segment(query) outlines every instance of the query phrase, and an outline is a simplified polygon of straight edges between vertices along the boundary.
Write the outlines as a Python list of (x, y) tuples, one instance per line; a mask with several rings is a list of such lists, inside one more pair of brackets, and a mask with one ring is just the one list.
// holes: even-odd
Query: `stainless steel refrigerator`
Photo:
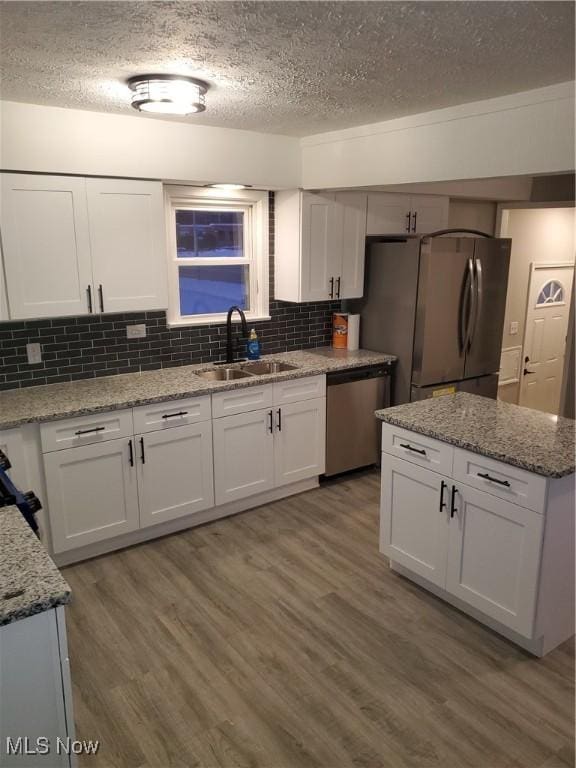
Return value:
[(496, 398), (511, 246), (509, 239), (435, 233), (428, 236), (371, 243), (367, 248), (364, 297), (353, 308), (361, 313), (361, 347), (395, 354), (398, 358), (391, 402), (398, 404), (460, 390)]

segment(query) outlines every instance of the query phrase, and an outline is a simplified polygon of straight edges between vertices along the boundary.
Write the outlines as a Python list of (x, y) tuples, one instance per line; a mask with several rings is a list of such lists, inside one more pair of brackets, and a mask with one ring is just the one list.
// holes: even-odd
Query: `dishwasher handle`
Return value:
[(369, 368), (347, 370), (335, 372), (327, 374), (326, 383), (328, 387), (336, 385), (356, 382), (374, 378), (390, 377), (391, 373), (391, 369), (387, 366), (378, 366)]

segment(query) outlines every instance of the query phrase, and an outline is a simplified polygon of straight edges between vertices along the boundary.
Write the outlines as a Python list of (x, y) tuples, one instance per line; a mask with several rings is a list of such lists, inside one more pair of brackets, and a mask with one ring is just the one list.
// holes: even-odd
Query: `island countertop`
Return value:
[(0, 626), (34, 615), (69, 602), (71, 593), (68, 585), (51, 559), (43, 545), (35, 535), (16, 506), (0, 507), (0, 608)]
[[(396, 361), (395, 356), (367, 350), (352, 351), (318, 348), (264, 356), (262, 360), (278, 360), (297, 366), (293, 370), (226, 381), (208, 381), (194, 374), (199, 371), (214, 367), (205, 363), (133, 373), (78, 380), (73, 382), (44, 385), (0, 392), (0, 429), (7, 429), (26, 423), (43, 422), (171, 400), (252, 386), (370, 365), (375, 365)], [(239, 367), (237, 362), (231, 367)]]
[(384, 422), (449, 443), (462, 448), (547, 477), (558, 478), (575, 472), (575, 421), (496, 400), (460, 392), (453, 394), (397, 406), (375, 412), (376, 416)]

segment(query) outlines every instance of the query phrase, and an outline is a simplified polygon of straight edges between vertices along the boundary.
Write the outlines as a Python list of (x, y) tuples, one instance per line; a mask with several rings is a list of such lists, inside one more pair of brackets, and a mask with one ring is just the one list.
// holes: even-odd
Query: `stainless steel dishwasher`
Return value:
[(376, 365), (336, 372), (327, 375), (327, 415), (326, 476), (330, 476), (350, 470), (379, 463), (380, 445), (380, 422), (374, 417), (374, 411), (390, 405), (392, 363)]

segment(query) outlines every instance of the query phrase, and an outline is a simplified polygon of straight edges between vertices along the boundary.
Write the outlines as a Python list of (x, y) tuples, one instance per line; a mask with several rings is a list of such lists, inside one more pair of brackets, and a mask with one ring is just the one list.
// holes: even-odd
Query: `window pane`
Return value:
[(249, 270), (248, 265), (243, 265), (207, 266), (179, 266), (180, 311), (181, 315), (194, 315), (227, 312), (230, 307), (235, 305), (244, 310), (249, 309)]
[(244, 212), (235, 211), (176, 210), (176, 229), (177, 251), (178, 257), (243, 257), (243, 234)]

